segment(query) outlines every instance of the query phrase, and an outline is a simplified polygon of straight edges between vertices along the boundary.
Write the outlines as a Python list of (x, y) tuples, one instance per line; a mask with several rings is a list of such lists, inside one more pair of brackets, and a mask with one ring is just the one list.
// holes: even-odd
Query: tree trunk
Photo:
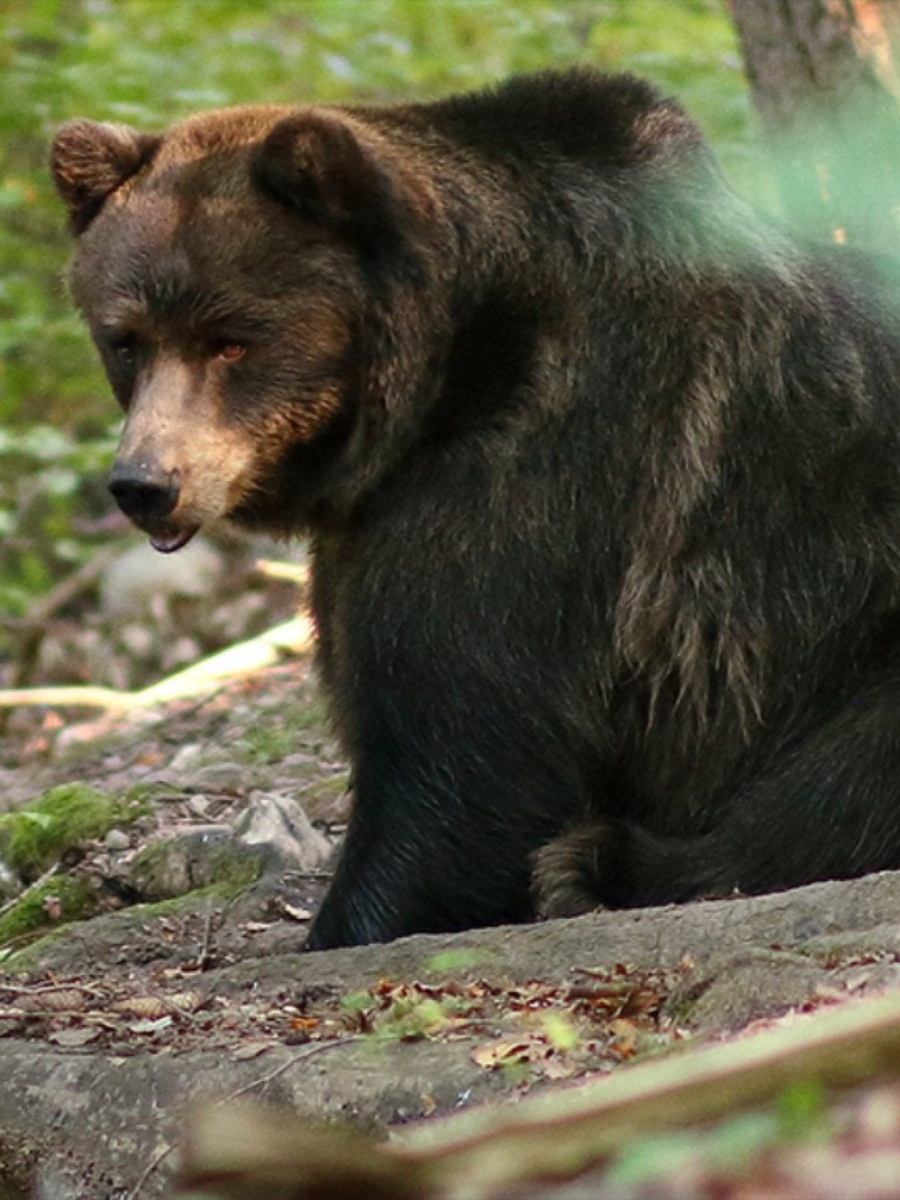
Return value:
[(896, 64), (900, 38), (900, 0), (732, 0), (732, 10), (756, 107), (775, 157), (780, 197), (785, 216), (807, 234), (877, 249), (900, 251), (900, 83)]

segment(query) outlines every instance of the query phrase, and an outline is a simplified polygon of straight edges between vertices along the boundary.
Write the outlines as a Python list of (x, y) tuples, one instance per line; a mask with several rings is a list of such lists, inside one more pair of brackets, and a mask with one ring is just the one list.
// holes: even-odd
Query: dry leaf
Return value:
[(474, 1048), (471, 1055), (476, 1064), (487, 1069), (493, 1069), (510, 1064), (529, 1061), (531, 1054), (531, 1047), (529, 1043), (519, 1039), (503, 1039)]
[(270, 1041), (257, 1040), (244, 1043), (233, 1051), (232, 1058), (237, 1061), (243, 1061), (253, 1059), (260, 1056), (273, 1048), (273, 1043)]
[(166, 1015), (169, 1011), (169, 1005), (159, 997), (153, 996), (136, 996), (115, 1002), (111, 1007), (112, 1011), (127, 1015), (136, 1016), (142, 1018), (153, 1019)]
[(84, 1010), (85, 1004), (84, 993), (78, 989), (60, 988), (56, 989), (39, 990), (23, 995), (18, 999), (16, 1007), (22, 1011), (27, 1012), (55, 1013), (80, 1012)]
[(172, 1016), (166, 1016), (156, 1020), (145, 1020), (129, 1023), (128, 1028), (130, 1032), (138, 1034), (153, 1034), (161, 1031), (171, 1026), (174, 1022)]
[(572, 1064), (565, 1062), (558, 1058), (554, 1057), (549, 1059), (541, 1066), (541, 1072), (544, 1077), (549, 1080), (563, 1080), (571, 1077), (576, 1073), (576, 1069)]
[(297, 1016), (291, 1019), (288, 1026), (293, 1030), (310, 1032), (318, 1027), (320, 1023), (319, 1018), (310, 1018)]
[(205, 998), (202, 993), (194, 990), (189, 990), (172, 994), (168, 999), (169, 1004), (174, 1008), (180, 1012), (191, 1013), (198, 1011), (205, 1003)]
[(99, 1029), (80, 1026), (53, 1031), (48, 1034), (47, 1041), (68, 1048), (76, 1048), (87, 1044), (96, 1039), (100, 1033)]
[(299, 922), (304, 922), (310, 920), (313, 914), (311, 910), (301, 907), (292, 905), (283, 901), (280, 906), (281, 911), (288, 917)]

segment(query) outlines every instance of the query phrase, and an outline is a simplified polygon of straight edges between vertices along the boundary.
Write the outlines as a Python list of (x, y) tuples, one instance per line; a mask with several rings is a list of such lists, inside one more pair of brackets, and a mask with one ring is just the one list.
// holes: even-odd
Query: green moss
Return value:
[(101, 918), (108, 928), (120, 930), (134, 929), (141, 935), (146, 935), (149, 923), (157, 919), (185, 918), (197, 913), (205, 913), (213, 903), (227, 904), (243, 891), (245, 887), (230, 883), (218, 883), (197, 888), (182, 895), (156, 901), (139, 903)]
[(311, 795), (316, 798), (329, 799), (338, 798), (347, 793), (350, 788), (350, 771), (340, 771), (329, 775), (325, 775), (313, 781), (303, 789), (304, 807), (307, 797)]
[[(145, 936), (150, 922), (157, 919), (185, 918), (195, 913), (206, 912), (213, 901), (225, 905), (244, 889), (231, 883), (198, 888), (184, 895), (156, 902), (137, 904), (125, 909), (95, 917), (97, 924), (102, 925), (111, 944), (119, 944), (132, 929), (136, 937)], [(44, 932), (37, 924), (31, 931), (20, 930), (8, 940), (12, 943), (34, 932), (41, 934), (13, 952), (4, 955), (4, 939), (0, 935), (0, 973), (36, 972), (54, 968), (58, 958), (53, 948), (67, 933), (67, 927), (58, 925)], [(82, 908), (72, 903), (68, 920), (78, 920), (96, 915), (88, 903)], [(53, 888), (55, 881), (49, 881), (44, 895), (59, 895), (58, 889)], [(104, 941), (102, 936), (98, 936), (97, 945), (102, 946)]]
[(87, 876), (57, 876), (29, 891), (5, 913), (0, 916), (0, 947), (33, 935), (49, 926), (83, 919), (92, 915), (97, 909), (97, 894)]
[(56, 862), (65, 851), (84, 840), (102, 838), (113, 826), (131, 823), (147, 811), (147, 802), (142, 796), (115, 798), (86, 785), (74, 783), (55, 787), (13, 812), (0, 815), (0, 857), (25, 880), (34, 879)]
[(694, 1022), (699, 995), (695, 994), (688, 994), (675, 997), (670, 996), (665, 1005), (665, 1013), (667, 1018), (675, 1026), (681, 1028), (690, 1028)]
[(180, 790), (167, 783), (158, 781), (147, 783), (138, 783), (128, 787), (124, 795), (124, 804), (130, 813), (134, 813), (133, 820), (138, 816), (151, 815), (155, 804), (161, 801), (177, 799), (182, 796)]
[(204, 901), (231, 901), (255, 881), (255, 879), (240, 884), (233, 881), (215, 883), (204, 887), (197, 888), (183, 895), (159, 901), (137, 904), (126, 910), (127, 914), (140, 917), (143, 924), (149, 918), (178, 915), (182, 916), (189, 912), (198, 904)]
[(259, 849), (236, 843), (230, 838), (224, 837), (206, 844), (201, 840), (193, 841), (182, 838), (159, 840), (148, 845), (135, 856), (131, 869), (131, 879), (137, 890), (151, 901), (194, 894), (200, 889), (215, 887), (229, 889), (233, 895), (255, 882), (261, 874), (263, 855)]
[(494, 951), (486, 947), (464, 947), (460, 946), (441, 951), (426, 958), (423, 964), (423, 969), (429, 973), (436, 974), (453, 974), (468, 971), (484, 965), (494, 956)]
[(212, 855), (211, 870), (211, 887), (219, 889), (219, 894), (235, 895), (250, 886), (258, 880), (262, 872), (262, 855), (251, 849), (230, 845)]
[(140, 893), (146, 893), (151, 890), (152, 882), (157, 880), (167, 860), (170, 848), (167, 840), (160, 840), (147, 844), (134, 855), (130, 874), (136, 890)]

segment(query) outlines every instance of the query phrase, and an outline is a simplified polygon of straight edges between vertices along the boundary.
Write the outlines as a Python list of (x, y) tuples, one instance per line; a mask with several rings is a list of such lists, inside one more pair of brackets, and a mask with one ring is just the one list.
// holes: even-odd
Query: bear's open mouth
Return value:
[(199, 525), (192, 525), (179, 528), (171, 526), (162, 527), (157, 531), (149, 534), (150, 545), (160, 553), (171, 554), (184, 547), (195, 535), (199, 529)]

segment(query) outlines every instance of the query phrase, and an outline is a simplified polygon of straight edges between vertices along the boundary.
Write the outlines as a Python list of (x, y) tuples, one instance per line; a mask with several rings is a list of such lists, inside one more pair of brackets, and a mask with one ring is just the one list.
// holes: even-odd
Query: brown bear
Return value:
[(110, 486), (123, 511), (167, 553), (219, 518), (269, 533), (311, 535), (320, 669), (355, 776), (355, 807), (334, 879), (307, 943), (317, 949), (586, 910), (771, 889), (900, 865), (900, 322), (888, 288), (846, 252), (806, 247), (755, 215), (725, 185), (696, 126), (676, 104), (636, 78), (579, 71), (525, 76), (481, 93), (399, 107), (243, 107), (197, 115), (160, 136), (78, 119), (59, 130), (52, 167), (78, 241), (72, 284), (127, 419)]

